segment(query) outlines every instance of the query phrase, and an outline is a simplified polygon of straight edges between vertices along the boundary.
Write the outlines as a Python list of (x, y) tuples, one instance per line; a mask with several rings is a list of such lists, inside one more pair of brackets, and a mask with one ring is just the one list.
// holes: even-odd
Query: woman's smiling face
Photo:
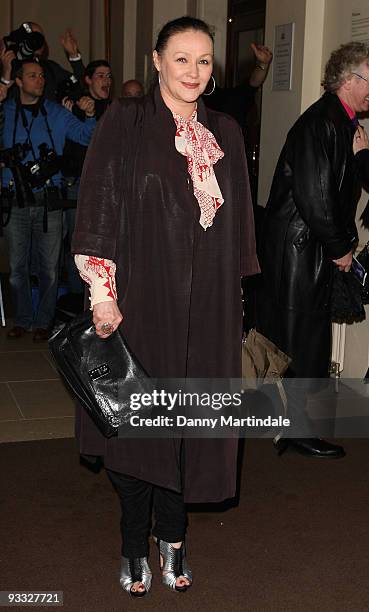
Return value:
[(166, 47), (160, 55), (154, 50), (153, 55), (153, 60), (160, 77), (160, 88), (164, 100), (171, 110), (175, 110), (175, 105), (193, 104), (204, 91), (212, 73), (213, 65), (213, 44), (211, 38), (203, 31), (190, 30), (170, 36)]

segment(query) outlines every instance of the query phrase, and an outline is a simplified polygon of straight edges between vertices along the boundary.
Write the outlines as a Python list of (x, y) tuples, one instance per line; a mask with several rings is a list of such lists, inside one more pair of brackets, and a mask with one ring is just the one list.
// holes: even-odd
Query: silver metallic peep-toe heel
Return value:
[[(186, 557), (185, 546), (184, 542), (182, 542), (181, 547), (177, 549), (173, 547), (170, 543), (158, 539), (156, 543), (159, 549), (159, 562), (161, 566), (162, 574), (162, 583), (170, 588), (179, 592), (184, 592), (192, 586), (192, 573), (187, 563)], [(177, 586), (176, 581), (182, 575), (190, 581), (190, 585)], [(161, 565), (160, 554), (163, 558), (163, 565)]]
[[(150, 568), (148, 564), (147, 557), (135, 558), (127, 558), (122, 556), (122, 560), (120, 574), (120, 583), (123, 589), (129, 593), (132, 597), (143, 597), (148, 593), (151, 587), (152, 575)], [(132, 587), (135, 582), (141, 583), (145, 589), (140, 591), (139, 590), (131, 591)]]

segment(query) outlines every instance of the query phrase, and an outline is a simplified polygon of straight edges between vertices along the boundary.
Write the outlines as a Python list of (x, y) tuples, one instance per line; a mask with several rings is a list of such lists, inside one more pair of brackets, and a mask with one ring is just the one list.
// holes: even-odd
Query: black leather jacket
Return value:
[[(342, 257), (352, 249), (357, 241), (357, 232), (355, 224), (356, 207), (361, 193), (361, 168), (351, 149), (355, 128), (336, 94), (326, 93), (303, 114), (289, 132), (277, 165), (266, 210), (261, 242), (261, 255), (260, 260), (263, 276), (263, 288), (258, 297), (258, 327), (302, 366), (296, 368), (297, 375), (320, 376), (327, 366), (318, 366), (321, 354), (327, 362), (329, 350), (329, 336), (328, 329), (333, 270), (333, 260)], [(296, 354), (304, 351), (305, 345), (307, 353), (302, 357)], [(313, 336), (317, 339), (315, 345), (312, 341)], [(310, 360), (310, 367), (304, 367)]]
[(277, 165), (267, 206), (262, 237), (262, 272), (270, 281), (269, 288), (274, 298), (290, 307), (311, 307), (315, 310), (325, 307), (328, 295), (323, 289), (330, 280), (333, 260), (341, 257), (350, 251), (357, 240), (355, 221), (356, 208), (361, 192), (360, 170), (352, 151), (352, 144), (355, 127), (335, 94), (326, 93), (302, 115), (289, 132)]

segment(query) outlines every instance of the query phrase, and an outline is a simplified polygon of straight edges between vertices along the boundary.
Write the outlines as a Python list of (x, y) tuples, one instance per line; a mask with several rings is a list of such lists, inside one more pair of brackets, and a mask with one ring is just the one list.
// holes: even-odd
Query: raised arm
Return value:
[(251, 74), (249, 79), (249, 83), (252, 87), (257, 88), (261, 86), (264, 82), (268, 74), (269, 68), (273, 57), (273, 53), (268, 47), (251, 43), (251, 47), (254, 53), (255, 59), (255, 66)]
[(77, 40), (74, 36), (70, 28), (67, 28), (65, 32), (60, 38), (60, 41), (68, 58), (70, 64), (74, 75), (77, 79), (81, 79), (84, 74), (84, 66), (81, 54), (79, 50)]

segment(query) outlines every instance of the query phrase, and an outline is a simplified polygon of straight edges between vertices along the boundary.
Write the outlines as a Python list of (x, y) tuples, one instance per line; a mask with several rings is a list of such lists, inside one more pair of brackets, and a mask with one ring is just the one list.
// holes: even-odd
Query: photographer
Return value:
[(112, 74), (110, 64), (104, 59), (91, 61), (84, 71), (83, 78), (83, 88), (80, 88), (77, 83), (70, 94), (68, 91), (62, 100), (63, 105), (70, 110), (80, 119), (84, 121), (84, 112), (79, 103), (82, 96), (86, 96), (93, 100), (95, 104), (96, 119), (98, 120), (103, 114), (111, 102)]
[[(87, 148), (77, 143), (67, 139), (63, 153), (62, 166), (62, 172), (66, 182), (66, 197), (69, 205), (63, 214), (63, 228), (65, 236), (64, 243), (65, 250), (64, 254), (67, 274), (68, 293), (72, 294), (70, 302), (75, 301), (73, 295), (83, 292), (84, 287), (74, 262), (74, 258), (71, 254), (70, 247), (75, 223), (76, 207), (80, 178)], [(112, 76), (110, 64), (105, 60), (95, 60), (88, 64), (85, 71), (84, 80), (86, 88), (82, 97), (77, 100), (65, 97), (62, 102), (64, 106), (80, 119), (84, 121), (86, 111), (91, 103), (95, 106), (96, 119), (99, 120), (111, 101), (110, 97), (112, 82)]]
[[(90, 104), (92, 103), (95, 109), (95, 115), (97, 122), (107, 108), (111, 101), (110, 94), (111, 94), (112, 76), (110, 64), (105, 60), (96, 60), (89, 63), (85, 70), (84, 77), (84, 89), (76, 87), (71, 95), (63, 97), (61, 101), (64, 107), (75, 115), (79, 120), (84, 121)], [(68, 199), (76, 200), (77, 196), (79, 178), (81, 174), (87, 147), (78, 144), (67, 139), (63, 154), (63, 163), (62, 172), (65, 177), (73, 179), (69, 187), (77, 183), (77, 188), (72, 189)]]
[[(49, 48), (42, 28), (39, 24), (32, 22), (24, 22), (19, 28), (3, 38), (3, 43), (5, 52), (2, 56), (2, 71), (0, 82), (8, 87), (12, 86), (14, 82), (11, 77), (12, 67), (12, 61), (16, 59), (20, 60), (38, 57), (44, 72), (45, 78), (45, 85), (44, 94), (46, 98), (55, 99), (57, 90), (72, 77), (72, 74), (56, 62), (48, 58)], [(72, 69), (74, 77), (77, 81), (83, 77), (84, 71), (84, 67), (80, 53), (78, 49), (78, 44), (70, 29), (67, 29), (60, 40)]]
[[(60, 160), (66, 137), (87, 146), (97, 121), (92, 117), (93, 109), (88, 112), (85, 122), (81, 122), (60, 105), (43, 97), (45, 78), (41, 65), (34, 59), (21, 61), (15, 72), (15, 79), (17, 95), (15, 99), (8, 99), (3, 106), (5, 122), (3, 140), (5, 151), (0, 152), (0, 158), (7, 167), (2, 171), (2, 203), (10, 205), (10, 218), (4, 229), (9, 248), (10, 270), (10, 282), (15, 300), (16, 313), (15, 326), (8, 333), (9, 338), (20, 338), (34, 325), (34, 342), (46, 340), (54, 317), (58, 279), (58, 264), (62, 233), (62, 205)], [(37, 253), (39, 268), (39, 306), (33, 323), (29, 263), (32, 242)], [(8, 216), (4, 213), (5, 222)]]

